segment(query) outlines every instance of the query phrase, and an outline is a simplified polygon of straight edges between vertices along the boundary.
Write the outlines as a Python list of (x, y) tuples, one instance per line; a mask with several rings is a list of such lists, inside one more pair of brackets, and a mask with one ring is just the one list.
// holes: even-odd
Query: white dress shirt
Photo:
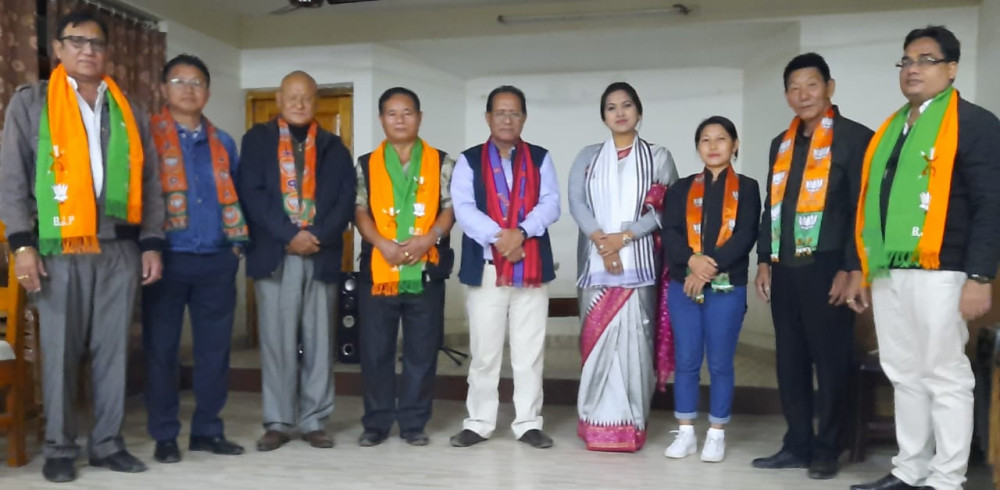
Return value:
[(94, 107), (90, 106), (79, 92), (79, 85), (72, 77), (68, 77), (69, 84), (75, 89), (81, 115), (87, 135), (87, 140), (89, 151), (95, 197), (99, 197), (103, 189), (104, 179), (104, 172), (101, 130), (101, 122), (104, 98), (108, 87), (103, 80), (98, 87), (98, 95)]

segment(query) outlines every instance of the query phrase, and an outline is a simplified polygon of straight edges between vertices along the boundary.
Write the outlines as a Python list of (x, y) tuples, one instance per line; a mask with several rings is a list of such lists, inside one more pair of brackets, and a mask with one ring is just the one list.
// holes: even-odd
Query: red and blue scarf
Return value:
[[(487, 215), (504, 229), (516, 229), (538, 202), (540, 190), (540, 174), (539, 169), (532, 160), (528, 146), (522, 139), (515, 146), (512, 164), (513, 176), (513, 190), (508, 187), (498, 149), (491, 140), (483, 144), (482, 157), (482, 168), (487, 196)], [(493, 261), (497, 271), (497, 287), (540, 287), (542, 271), (539, 240), (536, 236), (525, 240), (523, 247), (525, 255), (524, 259), (516, 263), (510, 262), (492, 246)]]

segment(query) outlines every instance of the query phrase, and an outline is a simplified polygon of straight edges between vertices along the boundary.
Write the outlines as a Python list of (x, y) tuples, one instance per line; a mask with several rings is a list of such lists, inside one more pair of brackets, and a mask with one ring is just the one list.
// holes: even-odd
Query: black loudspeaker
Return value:
[(335, 344), (338, 362), (356, 364), (360, 362), (359, 342), (360, 336), (359, 330), (360, 326), (359, 315), (358, 289), (360, 285), (357, 272), (344, 273), (340, 286), (335, 329)]

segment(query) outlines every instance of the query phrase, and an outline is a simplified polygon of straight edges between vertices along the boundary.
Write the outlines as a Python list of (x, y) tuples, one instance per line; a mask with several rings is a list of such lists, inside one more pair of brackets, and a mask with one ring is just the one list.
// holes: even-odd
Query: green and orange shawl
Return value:
[[(100, 253), (97, 235), (97, 209), (86, 130), (81, 118), (76, 91), (70, 83), (65, 69), (61, 64), (52, 72), (47, 89), (47, 99), (40, 118), (36, 162), (35, 192), (39, 223), (39, 250), (42, 255)], [(103, 81), (107, 84), (110, 125), (109, 141), (106, 155), (105, 212), (107, 216), (125, 220), (133, 224), (141, 223), (142, 207), (142, 175), (144, 156), (138, 127), (126, 97), (110, 77), (104, 76)]]
[(950, 87), (934, 98), (915, 122), (901, 149), (898, 164), (889, 197), (886, 222), (883, 228), (880, 204), (884, 173), (889, 159), (901, 135), (911, 109), (908, 103), (884, 122), (869, 144), (864, 161), (861, 192), (859, 198), (855, 237), (866, 282), (887, 274), (892, 267), (918, 267), (932, 270), (940, 268), (940, 255), (950, 195), (951, 183), (958, 143), (958, 91)]

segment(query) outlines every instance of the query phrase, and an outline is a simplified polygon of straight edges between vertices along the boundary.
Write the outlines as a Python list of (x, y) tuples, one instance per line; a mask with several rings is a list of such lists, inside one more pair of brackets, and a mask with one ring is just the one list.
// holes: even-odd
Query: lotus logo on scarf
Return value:
[(804, 230), (811, 230), (817, 224), (818, 220), (818, 215), (814, 214), (804, 215), (798, 218), (799, 226)]
[(729, 220), (728, 221), (728, 227), (730, 231), (736, 230), (735, 229), (736, 225), (736, 221), (735, 219), (731, 219)]
[(228, 171), (223, 170), (219, 172), (219, 177), (224, 180), (229, 178), (230, 176)]
[(184, 208), (186, 199), (184, 195), (179, 193), (172, 196), (169, 200), (168, 204), (170, 213), (174, 213), (179, 212)]
[(822, 148), (818, 148), (814, 150), (813, 157), (816, 160), (821, 160), (827, 157), (830, 153), (830, 147), (828, 146)]
[(825, 129), (829, 129), (833, 127), (833, 119), (828, 117), (824, 117), (821, 122), (822, 128)]
[(814, 193), (822, 189), (825, 179), (822, 178), (818, 179), (814, 179), (806, 181), (805, 186), (808, 193)]
[(296, 168), (295, 167), (295, 163), (293, 162), (285, 162), (281, 163), (282, 170), (286, 173), (290, 173), (295, 172)]
[(780, 185), (784, 181), (786, 176), (786, 172), (782, 171), (782, 172), (775, 173), (772, 178), (772, 183), (776, 186)]
[(781, 211), (781, 206), (780, 204), (776, 206), (774, 206), (771, 210), (771, 218), (774, 223), (780, 219)]
[(792, 141), (790, 140), (784, 140), (780, 145), (778, 151), (780, 153), (785, 153), (791, 146)]
[(931, 196), (929, 192), (925, 191), (920, 193), (920, 198), (921, 202), (920, 207), (924, 212), (928, 212), (929, 210), (931, 200)]
[(702, 207), (703, 203), (703, 198), (697, 198), (693, 200), (693, 204), (697, 207)]
[(179, 159), (175, 158), (166, 158), (164, 162), (168, 167), (176, 167), (179, 162)]
[(58, 202), (58, 203), (62, 203), (68, 200), (68, 184), (54, 184), (52, 188), (54, 196), (54, 200)]
[(701, 224), (694, 224), (692, 225), (695, 232), (696, 233), (700, 235), (702, 227)]
[(299, 200), (295, 197), (291, 196), (287, 198), (286, 197), (285, 202), (286, 208), (292, 213), (299, 213), (300, 211)]
[(227, 207), (223, 214), (223, 219), (225, 224), (231, 226), (236, 224), (239, 222), (240, 216), (238, 212), (232, 207)]
[(739, 192), (737, 191), (733, 191), (732, 194), (733, 199), (737, 201), (739, 200)]

